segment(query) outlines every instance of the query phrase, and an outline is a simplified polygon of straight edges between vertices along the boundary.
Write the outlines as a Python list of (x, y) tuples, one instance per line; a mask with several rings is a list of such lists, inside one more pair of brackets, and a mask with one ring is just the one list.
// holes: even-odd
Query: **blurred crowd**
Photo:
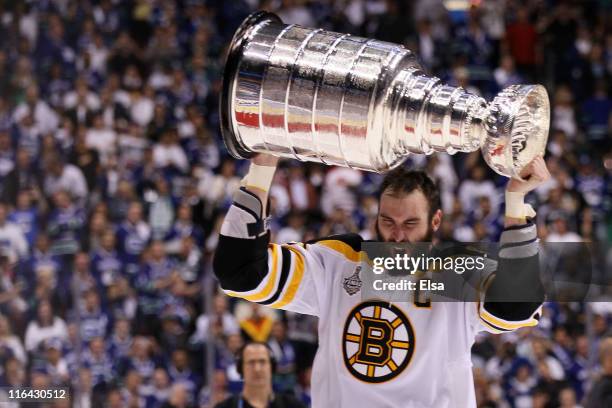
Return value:
[[(210, 266), (223, 216), (249, 162), (231, 159), (220, 137), (218, 107), (225, 51), (235, 29), (252, 10), (264, 9), (278, 13), (284, 21), (401, 43), (416, 52), (428, 73), (490, 99), (501, 89), (515, 83), (541, 83), (547, 87), (553, 107), (546, 161), (553, 177), (528, 198), (537, 209), (540, 238), (551, 243), (583, 241), (607, 245), (612, 241), (612, 173), (610, 76), (612, 72), (611, 8), (609, 1), (491, 0), (457, 2), (434, 0), (176, 0), (37, 0), (0, 3), (0, 387), (68, 387), (77, 407), (210, 407), (241, 388), (234, 356), (245, 340), (268, 341), (278, 360), (275, 389), (295, 392), (300, 399), (309, 403), (310, 367), (316, 347), (316, 318), (271, 310), (231, 300), (218, 292)], [(482, 407), (544, 407), (611, 406), (612, 357), (609, 302), (591, 304), (547, 302), (540, 326), (504, 336), (480, 335), (473, 351), (477, 398)], [(280, 164), (271, 193), (273, 241), (281, 243), (357, 231), (366, 239), (375, 238), (376, 194), (381, 175), (284, 159)], [(493, 173), (477, 154), (411, 156), (405, 165), (425, 169), (440, 185), (445, 216), (440, 238), (461, 241), (497, 241), (501, 230), (504, 178)], [(611, 255), (600, 269), (601, 280), (612, 267)], [(465, 10), (445, 8), (445, 4), (472, 4)], [(70, 406), (65, 400), (51, 406)]]

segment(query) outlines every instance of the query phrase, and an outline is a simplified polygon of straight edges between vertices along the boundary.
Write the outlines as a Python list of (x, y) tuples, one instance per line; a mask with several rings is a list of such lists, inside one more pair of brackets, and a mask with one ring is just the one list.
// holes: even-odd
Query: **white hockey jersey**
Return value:
[[(508, 321), (486, 311), (480, 302), (418, 303), (412, 298), (400, 303), (390, 303), (383, 299), (362, 299), (360, 292), (360, 237), (355, 234), (328, 237), (312, 243), (292, 243), (281, 245), (267, 242), (269, 234), (249, 237), (247, 225), (255, 221), (254, 212), (242, 199), (229, 209), (221, 230), (221, 239), (226, 248), (216, 254), (215, 269), (225, 268), (230, 256), (237, 257), (248, 247), (260, 247), (257, 259), (266, 265), (258, 272), (245, 265), (240, 273), (250, 273), (248, 286), (245, 282), (234, 284), (237, 280), (220, 279), (223, 290), (229, 295), (277, 308), (318, 316), (319, 345), (312, 371), (311, 390), (313, 408), (342, 407), (392, 408), (399, 407), (476, 407), (472, 372), (471, 349), (476, 333), (482, 330), (499, 333), (537, 324), (540, 311), (538, 307), (527, 320)], [(500, 242), (514, 242), (505, 256), (533, 256), (537, 251), (535, 225), (504, 231)], [(219, 277), (224, 271), (214, 270)]]

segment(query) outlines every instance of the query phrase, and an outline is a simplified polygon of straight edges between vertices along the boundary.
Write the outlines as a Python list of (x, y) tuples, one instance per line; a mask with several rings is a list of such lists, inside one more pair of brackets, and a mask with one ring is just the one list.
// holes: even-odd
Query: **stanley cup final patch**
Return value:
[(360, 278), (359, 274), (361, 270), (361, 266), (358, 265), (354, 271), (352, 275), (343, 279), (343, 286), (345, 290), (349, 295), (353, 295), (359, 291), (362, 285), (362, 281)]

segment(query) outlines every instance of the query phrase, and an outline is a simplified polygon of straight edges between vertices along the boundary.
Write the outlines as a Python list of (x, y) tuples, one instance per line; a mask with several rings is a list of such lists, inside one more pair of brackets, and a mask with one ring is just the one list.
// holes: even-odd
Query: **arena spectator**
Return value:
[(236, 357), (238, 352), (245, 343), (241, 334), (233, 334), (225, 337), (223, 344), (218, 345), (216, 356), (215, 367), (225, 372), (228, 392), (234, 394), (241, 391), (243, 385), (242, 380), (238, 372)]
[(581, 406), (577, 404), (577, 400), (576, 397), (575, 392), (571, 387), (562, 388), (559, 395), (559, 408), (580, 408)]
[(129, 354), (133, 344), (133, 338), (131, 334), (129, 319), (119, 317), (115, 319), (113, 330), (110, 337), (109, 354), (114, 361), (121, 361), (126, 358)]
[(239, 352), (240, 371), (245, 383), (243, 391), (239, 396), (232, 397), (216, 405), (217, 408), (247, 406), (255, 406), (267, 403), (270, 407), (303, 407), (303, 404), (291, 395), (282, 393), (276, 394), (272, 392), (272, 378), (274, 371), (274, 364), (272, 361), (272, 353), (266, 345), (261, 343), (247, 343)]
[(192, 342), (204, 342), (211, 336), (217, 337), (234, 335), (240, 333), (240, 328), (236, 319), (229, 311), (227, 297), (220, 294), (214, 297), (213, 309), (211, 312), (199, 316), (196, 322), (196, 330), (191, 339)]
[(5, 203), (0, 203), (0, 241), (3, 253), (11, 262), (15, 262), (20, 259), (24, 259), (28, 254), (29, 246), (23, 231), (18, 224), (9, 221), (9, 214), (7, 214), (7, 207)]
[(297, 384), (295, 365), (296, 356), (296, 352), (293, 346), (287, 337), (287, 327), (285, 323), (281, 321), (275, 321), (272, 329), (271, 338), (268, 342), (276, 361), (276, 371), (274, 375), (279, 391), (290, 391), (294, 390)]
[(149, 219), (149, 224), (151, 227), (153, 239), (161, 240), (169, 234), (175, 215), (176, 200), (172, 195), (168, 181), (164, 177), (156, 177), (154, 191), (150, 191), (149, 209), (148, 207)]
[(86, 224), (86, 215), (84, 210), (79, 203), (73, 201), (69, 193), (64, 190), (57, 190), (53, 196), (56, 209), (51, 212), (47, 228), (48, 234), (51, 241), (51, 251), (54, 255), (59, 256), (70, 264), (73, 256), (81, 249), (84, 233), (84, 228)]
[(94, 338), (105, 338), (106, 336), (109, 324), (109, 318), (105, 312), (101, 310), (100, 299), (97, 290), (91, 289), (84, 293), (84, 306), (82, 310), (77, 311), (81, 332), (80, 336), (81, 340), (87, 343)]
[(156, 240), (152, 242), (149, 248), (148, 259), (143, 267), (138, 273), (134, 284), (138, 295), (138, 312), (141, 319), (140, 332), (152, 334), (156, 333), (159, 326), (159, 318), (162, 311), (167, 295), (167, 291), (180, 279), (175, 269), (175, 265), (166, 255), (165, 250), (161, 241)]
[(7, 218), (10, 222), (14, 223), (20, 227), (27, 241), (28, 248), (32, 248), (34, 245), (40, 223), (39, 216), (39, 209), (34, 206), (32, 202), (32, 193), (28, 190), (21, 190), (18, 194), (16, 205), (14, 210), (10, 212)]
[(462, 182), (459, 188), (458, 195), (462, 205), (462, 210), (468, 213), (471, 211), (475, 210), (479, 198), (484, 196), (489, 197), (490, 205), (493, 209), (497, 209), (499, 204), (499, 199), (497, 196), (497, 191), (493, 182), (486, 178), (486, 171), (484, 167), (477, 165), (471, 169), (468, 179)]
[(172, 352), (171, 359), (168, 365), (168, 374), (172, 383), (175, 384), (181, 384), (186, 388), (186, 392), (188, 396), (188, 400), (192, 401), (196, 393), (200, 386), (200, 378), (191, 370), (188, 353), (185, 349), (177, 349)]
[(61, 318), (55, 315), (51, 305), (48, 300), (41, 300), (36, 309), (36, 319), (31, 321), (28, 325), (25, 334), (25, 347), (28, 352), (31, 352), (37, 349), (40, 344), (48, 339), (58, 338), (59, 339), (66, 339), (67, 329), (65, 321)]
[(3, 369), (3, 373), (1, 377), (0, 384), (2, 384), (3, 390), (3, 396), (6, 396), (6, 393), (5, 389), (9, 387), (24, 387), (27, 383), (27, 374), (25, 369), (25, 365), (20, 362), (17, 358), (13, 357), (5, 358)]
[(92, 274), (96, 280), (99, 288), (104, 288), (106, 292), (110, 286), (122, 277), (123, 270), (121, 261), (116, 250), (116, 240), (114, 230), (108, 229), (103, 234), (101, 239), (100, 246), (97, 250), (92, 251), (91, 266)]
[(147, 381), (152, 377), (156, 366), (152, 354), (152, 342), (145, 337), (139, 336), (134, 339), (129, 354), (126, 360), (121, 362), (121, 369), (124, 375), (128, 370), (136, 370), (137, 373)]
[(125, 379), (123, 387), (120, 391), (122, 395), (122, 399), (127, 406), (144, 406), (146, 399), (145, 392), (143, 384), (143, 380), (139, 373), (135, 370), (129, 370), (125, 375)]
[(20, 338), (12, 333), (10, 322), (6, 316), (0, 315), (0, 352), (3, 357), (1, 358), (6, 360), (7, 356), (12, 356), (25, 365), (27, 362), (27, 356), (21, 340)]
[(145, 403), (155, 406), (160, 406), (164, 404), (168, 400), (170, 393), (170, 381), (167, 373), (165, 369), (161, 368), (157, 368), (153, 375), (152, 383), (151, 387), (147, 391), (147, 402)]
[(529, 10), (523, 6), (516, 9), (516, 16), (514, 21), (509, 24), (506, 29), (506, 41), (511, 54), (517, 64), (518, 69), (528, 78), (534, 78), (537, 61), (538, 43), (537, 38), (538, 36), (536, 28), (529, 20)]
[(184, 150), (178, 143), (178, 138), (176, 133), (176, 129), (168, 129), (163, 132), (160, 138), (160, 142), (156, 144), (153, 150), (153, 159), (156, 166), (171, 174), (173, 172), (182, 173), (186, 173), (188, 169), (188, 160)]
[[(86, 407), (91, 405), (92, 403), (94, 391), (93, 390), (93, 384), (91, 372), (89, 368), (82, 367), (78, 371), (78, 380), (75, 382), (77, 386), (73, 395), (72, 399), (77, 407)], [(109, 395), (111, 394), (109, 391)]]
[(49, 376), (51, 385), (59, 387), (69, 385), (70, 375), (67, 362), (62, 356), (62, 341), (58, 339), (48, 339), (44, 345), (44, 351), (46, 362), (46, 364), (42, 367)]
[(168, 399), (162, 406), (164, 408), (190, 408), (196, 406), (190, 402), (190, 397), (188, 388), (185, 384), (181, 383), (175, 383), (171, 388), (170, 395)]
[(151, 231), (149, 225), (143, 221), (142, 203), (135, 201), (130, 204), (125, 221), (119, 227), (117, 233), (117, 248), (123, 264), (126, 275), (131, 279), (135, 277), (140, 268), (140, 257), (142, 253), (147, 245), (151, 235)]
[(287, 226), (280, 229), (278, 233), (276, 238), (276, 242), (281, 243), (285, 243), (293, 241), (300, 241), (302, 236), (304, 235), (305, 225), (305, 219), (304, 214), (298, 211), (292, 211), (287, 216)]
[(41, 133), (45, 134), (55, 129), (59, 122), (56, 112), (52, 110), (44, 99), (40, 98), (39, 90), (36, 84), (32, 84), (27, 87), (25, 95), (25, 100), (15, 108), (13, 115), (13, 120), (18, 123), (29, 115), (39, 129)]
[(49, 157), (45, 167), (46, 175), (44, 183), (45, 194), (51, 196), (58, 192), (63, 191), (70, 194), (72, 199), (76, 199), (83, 203), (88, 193), (88, 188), (82, 172), (78, 167), (64, 162), (60, 157)]
[(244, 318), (239, 320), (240, 327), (246, 338), (254, 341), (263, 342), (267, 341), (270, 335), (274, 321), (273, 317), (270, 314), (263, 310), (263, 307), (255, 303), (249, 304), (249, 312)]
[(4, 201), (12, 205), (16, 205), (18, 195), (20, 191), (24, 191), (31, 190), (36, 199), (39, 201), (44, 198), (40, 191), (42, 184), (40, 174), (37, 167), (32, 164), (32, 157), (28, 151), (24, 149), (18, 149), (15, 156), (15, 165), (2, 182), (3, 190), (2, 196)]
[(227, 390), (227, 382), (224, 370), (215, 370), (213, 378), (209, 387), (205, 387), (201, 390), (199, 398), (199, 407), (211, 408), (225, 400), (230, 396)]
[(612, 338), (608, 337), (601, 342), (599, 350), (599, 357), (602, 370), (600, 378), (595, 383), (587, 399), (586, 408), (596, 408), (608, 406), (612, 401), (612, 394), (610, 386), (610, 382), (612, 378)]

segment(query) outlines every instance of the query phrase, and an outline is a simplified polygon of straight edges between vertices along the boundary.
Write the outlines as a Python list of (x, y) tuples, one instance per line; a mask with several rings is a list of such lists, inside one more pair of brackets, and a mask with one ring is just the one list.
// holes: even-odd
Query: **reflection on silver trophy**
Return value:
[(284, 24), (275, 14), (257, 11), (245, 20), (234, 36), (226, 62), (221, 103), (222, 132), (227, 149), (235, 158), (251, 158), (256, 152), (383, 173), (401, 164), (411, 152), (420, 154), (470, 152), (480, 149), (488, 165), (498, 173), (508, 177), (517, 177), (523, 167), (537, 155), (543, 154), (548, 136), (550, 110), (547, 92), (541, 85), (514, 85), (505, 89), (489, 102), (458, 87), (449, 86), (423, 72), (415, 55), (401, 45), (316, 29)]

